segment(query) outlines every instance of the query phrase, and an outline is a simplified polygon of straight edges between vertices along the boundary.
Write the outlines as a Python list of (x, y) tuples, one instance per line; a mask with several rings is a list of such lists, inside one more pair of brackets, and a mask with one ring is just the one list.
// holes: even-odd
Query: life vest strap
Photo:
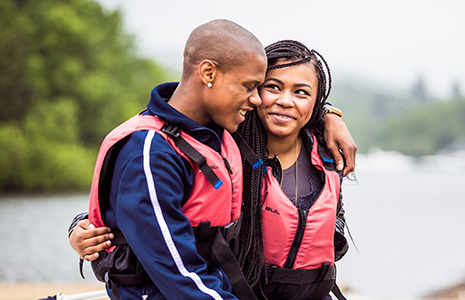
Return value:
[(256, 296), (249, 285), (235, 256), (224, 238), (224, 237), (220, 230), (218, 230), (215, 235), (214, 239), (212, 243), (212, 250), (215, 256), (223, 270), (226, 274), (233, 288), (235, 294), (239, 299), (252, 300), (257, 300)]
[[(271, 282), (289, 284), (303, 285), (305, 284), (316, 283), (327, 280), (335, 280), (336, 276), (336, 269), (335, 265), (323, 264), (322, 268), (308, 270), (296, 269), (281, 268), (274, 266), (265, 265), (265, 270), (268, 282)], [(336, 283), (335, 281), (331, 291), (338, 300), (347, 300)]]
[(318, 141), (318, 151), (325, 167), (328, 170), (332, 171), (336, 170), (333, 158), (332, 157), (328, 150), (325, 146), (325, 142), (322, 136)]
[(335, 267), (328, 264), (324, 264), (321, 268), (307, 270), (299, 269), (295, 269), (281, 268), (274, 266), (266, 265), (266, 274), (269, 282), (274, 282), (288, 284), (296, 284), (301, 285), (316, 282), (320, 282), (326, 280), (331, 280), (335, 279), (336, 273)]
[(333, 286), (332, 290), (331, 291), (338, 300), (347, 300), (347, 299), (342, 293), (340, 289), (336, 283)]
[(263, 162), (251, 148), (237, 132), (235, 132), (231, 134), (231, 135), (235, 141), (239, 148), (241, 153), (249, 164), (255, 169), (259, 167), (259, 166), (263, 164)]
[(190, 158), (196, 162), (202, 172), (213, 186), (217, 189), (224, 184), (218, 177), (213, 170), (207, 163), (205, 157), (201, 154), (184, 139), (181, 135), (181, 130), (176, 126), (168, 124), (165, 124), (161, 130), (172, 138), (178, 148), (185, 154)]
[(235, 294), (239, 299), (252, 300), (257, 300), (256, 297), (248, 283), (236, 258), (228, 243), (230, 239), (233, 239), (236, 233), (236, 227), (238, 226), (238, 222), (234, 222), (225, 226), (219, 226), (211, 227), (210, 221), (201, 222), (199, 226), (193, 228), (196, 239), (196, 244), (197, 250), (202, 257), (207, 261), (207, 265), (220, 265), (223, 270), (226, 274), (233, 289)]
[(120, 231), (116, 229), (112, 228), (111, 231), (112, 234), (113, 232), (114, 237), (111, 241), (111, 244), (114, 245), (128, 244), (127, 241), (121, 231)]

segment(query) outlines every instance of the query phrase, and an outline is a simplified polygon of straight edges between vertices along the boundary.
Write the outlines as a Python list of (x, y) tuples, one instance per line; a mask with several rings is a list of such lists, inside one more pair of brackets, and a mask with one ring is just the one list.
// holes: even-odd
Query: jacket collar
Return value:
[(196, 139), (214, 149), (221, 154), (221, 142), (223, 137), (224, 129), (213, 123), (206, 127), (197, 123), (178, 111), (170, 105), (168, 103), (178, 84), (177, 82), (172, 82), (170, 83), (165, 83), (157, 86), (152, 90), (150, 102), (147, 105), (148, 113), (159, 117), (170, 124), (178, 127)]

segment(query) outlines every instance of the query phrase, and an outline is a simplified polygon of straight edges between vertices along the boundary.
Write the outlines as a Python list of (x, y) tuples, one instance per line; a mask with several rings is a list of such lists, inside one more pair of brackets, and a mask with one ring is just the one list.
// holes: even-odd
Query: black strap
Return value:
[(336, 170), (334, 162), (334, 160), (330, 154), (328, 150), (325, 146), (325, 143), (323, 138), (322, 137), (317, 141), (318, 143), (318, 151), (321, 158), (323, 162), (326, 169), (331, 171)]
[(112, 234), (113, 232), (114, 237), (111, 241), (112, 245), (117, 245), (128, 244), (127, 241), (121, 231), (117, 229), (112, 228), (111, 231)]
[(232, 286), (235, 293), (239, 299), (244, 300), (258, 300), (248, 283), (236, 258), (228, 245), (225, 240), (222, 233), (217, 229), (214, 239), (212, 243), (212, 250), (216, 258), (220, 264), (227, 276)]
[(301, 285), (316, 282), (320, 282), (326, 280), (331, 280), (335, 278), (336, 274), (336, 270), (334, 266), (330, 266), (329, 264), (325, 264), (322, 268), (307, 270), (300, 269), (296, 269), (280, 268), (273, 266), (266, 266), (267, 277), (269, 282), (274, 282), (288, 284), (294, 284)]
[(79, 268), (80, 274), (83, 279), (85, 279), (85, 277), (83, 271), (83, 266), (84, 260), (81, 256), (79, 262)]
[(237, 132), (235, 132), (231, 134), (239, 148), (241, 152), (241, 153), (249, 164), (255, 169), (259, 167), (259, 166), (263, 164), (263, 162), (257, 155), (243, 139)]
[(161, 130), (172, 138), (178, 148), (191, 159), (197, 163), (199, 167), (202, 172), (213, 186), (218, 189), (223, 183), (217, 176), (212, 169), (206, 162), (205, 157), (201, 154), (193, 147), (183, 138), (181, 136), (181, 131), (178, 127), (169, 124), (165, 124)]
[(347, 300), (347, 299), (342, 293), (340, 289), (336, 283), (333, 286), (332, 290), (331, 291), (338, 300)]
[(106, 282), (108, 283), (110, 282), (121, 285), (136, 285), (147, 282), (151, 279), (150, 278), (144, 270), (143, 272), (140, 268), (136, 274), (108, 274), (108, 278), (106, 278)]
[[(128, 274), (124, 274), (114, 273), (109, 270), (105, 275), (104, 281), (111, 286), (115, 283), (121, 285), (135, 285), (139, 284), (144, 283), (150, 280), (150, 278), (143, 268), (143, 267), (136, 257), (136, 269), (135, 273)], [(128, 242), (121, 231), (116, 229), (112, 229), (112, 233), (114, 234), (114, 238), (111, 240), (112, 246), (121, 245), (128, 245), (129, 248)]]

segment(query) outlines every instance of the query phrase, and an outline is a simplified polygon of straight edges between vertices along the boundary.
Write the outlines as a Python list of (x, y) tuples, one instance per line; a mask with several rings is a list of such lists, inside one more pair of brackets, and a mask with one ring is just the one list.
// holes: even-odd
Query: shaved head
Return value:
[(234, 66), (242, 66), (247, 62), (248, 54), (264, 53), (263, 45), (260, 42), (252, 33), (234, 22), (227, 20), (221, 19), (211, 21), (201, 25), (192, 32), (187, 41), (184, 51), (184, 66), (183, 76), (189, 76), (197, 64), (204, 60), (212, 60), (224, 74)]

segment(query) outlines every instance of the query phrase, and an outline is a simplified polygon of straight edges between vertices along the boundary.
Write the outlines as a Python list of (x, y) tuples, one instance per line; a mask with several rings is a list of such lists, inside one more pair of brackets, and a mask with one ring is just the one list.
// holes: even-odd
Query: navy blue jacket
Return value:
[[(144, 299), (144, 294), (150, 299), (237, 299), (231, 293), (222, 289), (225, 276), (220, 270), (208, 273), (206, 263), (196, 250), (195, 240), (190, 222), (181, 210), (181, 205), (189, 196), (193, 183), (193, 176), (191, 166), (177, 155), (169, 144), (157, 132), (153, 136), (146, 131), (139, 131), (130, 135), (121, 150), (116, 161), (111, 187), (109, 208), (105, 212), (105, 219), (108, 226), (121, 231), (152, 281), (148, 283), (135, 286), (118, 287), (118, 291), (122, 299)], [(171, 124), (177, 126), (196, 139), (219, 152), (221, 147), (223, 129), (214, 124), (209, 128), (199, 125), (167, 104), (166, 99), (170, 98), (176, 87), (177, 83), (167, 83), (155, 87), (145, 113), (156, 115)], [(149, 161), (151, 174), (144, 173), (143, 165), (144, 161)], [(144, 153), (144, 146), (147, 142), (150, 147), (150, 152)], [(153, 187), (154, 194), (149, 193), (149, 187)]]

